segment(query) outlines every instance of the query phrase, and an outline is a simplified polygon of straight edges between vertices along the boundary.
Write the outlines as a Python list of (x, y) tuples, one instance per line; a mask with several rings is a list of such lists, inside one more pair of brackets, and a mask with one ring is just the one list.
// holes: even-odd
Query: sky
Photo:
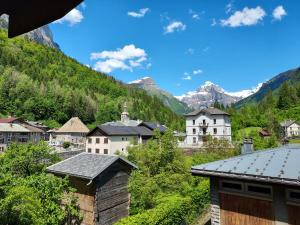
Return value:
[(293, 68), (299, 67), (300, 39), (300, 1), (294, 0), (172, 0), (87, 0), (62, 19), (49, 25), (54, 33), (54, 38), (65, 54), (94, 69), (108, 74), (126, 83), (135, 80), (148, 76), (154, 79), (159, 86), (175, 95), (180, 95), (196, 89), (206, 81), (210, 81), (219, 85), (227, 91), (233, 92), (254, 87), (280, 73)]

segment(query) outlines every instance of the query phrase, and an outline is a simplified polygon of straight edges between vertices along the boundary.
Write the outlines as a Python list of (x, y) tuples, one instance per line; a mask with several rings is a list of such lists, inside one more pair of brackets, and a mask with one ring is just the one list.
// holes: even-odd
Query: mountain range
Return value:
[[(47, 24), (46, 26), (41, 27), (26, 34), (24, 34), (24, 36), (31, 40), (44, 45), (52, 48), (59, 49), (59, 45), (54, 41), (52, 32)], [(5, 29), (9, 28), (8, 27), (8, 17), (7, 15), (4, 15), (0, 16), (0, 28)]]
[(263, 84), (259, 90), (253, 94), (247, 97), (236, 103), (236, 107), (238, 108), (244, 105), (261, 101), (264, 97), (270, 90), (276, 95), (278, 91), (278, 90), (283, 83), (287, 81), (294, 85), (298, 84), (300, 81), (300, 67), (293, 69), (283, 72), (275, 76), (271, 79)]
[(144, 77), (144, 78), (130, 82), (129, 83), (130, 86), (134, 86), (138, 88), (144, 89), (147, 93), (160, 99), (164, 104), (164, 105), (168, 107), (173, 111), (178, 114), (183, 114), (191, 111), (191, 107), (190, 109), (184, 102), (182, 102), (173, 96), (173, 95), (159, 87), (152, 78), (148, 77)]
[(176, 96), (176, 98), (185, 103), (190, 107), (196, 109), (198, 109), (202, 107), (208, 107), (212, 105), (216, 101), (225, 106), (233, 104), (245, 98), (254, 94), (261, 88), (262, 84), (258, 84), (257, 87), (253, 88), (254, 89), (245, 90), (234, 92), (228, 92), (226, 91), (218, 85), (213, 83), (209, 81), (207, 81), (195, 91), (191, 91), (187, 93), (180, 96)]
[(257, 92), (263, 84), (259, 84), (256, 88), (234, 92), (228, 92), (219, 86), (209, 81), (207, 81), (195, 91), (191, 91), (183, 95), (179, 96), (175, 96), (159, 87), (152, 78), (148, 77), (144, 77), (144, 78), (130, 82), (128, 84), (143, 89), (151, 95), (155, 96), (162, 100), (165, 105), (169, 107), (175, 112), (179, 114), (183, 114), (190, 111), (194, 109), (198, 109), (202, 107), (208, 107), (212, 105), (216, 101), (224, 105), (230, 105), (236, 103), (241, 100)]

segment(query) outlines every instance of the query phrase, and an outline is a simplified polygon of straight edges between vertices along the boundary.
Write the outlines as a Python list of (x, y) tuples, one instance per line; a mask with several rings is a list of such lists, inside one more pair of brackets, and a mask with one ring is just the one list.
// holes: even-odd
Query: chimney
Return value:
[(250, 154), (254, 152), (253, 143), (253, 139), (251, 138), (245, 138), (243, 142), (243, 145), (241, 150), (241, 154), (243, 155)]

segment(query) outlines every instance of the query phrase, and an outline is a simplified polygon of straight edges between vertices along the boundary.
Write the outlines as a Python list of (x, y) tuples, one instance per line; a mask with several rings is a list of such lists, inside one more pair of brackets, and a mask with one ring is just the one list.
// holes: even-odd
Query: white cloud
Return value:
[(164, 28), (165, 32), (165, 34), (172, 33), (176, 31), (182, 31), (186, 30), (186, 25), (180, 21), (174, 21), (172, 22), (167, 26)]
[(189, 75), (186, 76), (181, 79), (186, 80), (192, 80), (192, 77)]
[[(143, 63), (147, 61), (147, 55), (144, 49), (136, 48), (135, 45), (131, 44), (132, 45), (127, 45), (122, 48), (120, 48), (115, 51), (104, 51), (97, 53), (91, 53), (91, 60), (98, 60), (95, 65), (93, 69), (106, 73), (110, 73), (114, 70), (116, 69), (127, 70), (132, 71), (133, 69), (134, 68), (143, 66)], [(148, 69), (151, 65), (149, 62), (146, 66)]]
[(225, 10), (226, 14), (228, 14), (232, 12), (234, 8), (234, 0), (232, 0), (225, 6)]
[(189, 13), (192, 17), (192, 18), (196, 20), (200, 20), (200, 15), (196, 12), (191, 9), (190, 8)]
[(217, 21), (214, 17), (212, 20), (211, 26), (216, 26), (217, 25)]
[(200, 69), (196, 70), (194, 70), (193, 72), (193, 76), (194, 75), (202, 74), (204, 72)]
[(186, 54), (194, 55), (193, 54), (195, 53), (195, 49), (191, 48), (188, 48), (186, 52)]
[(248, 26), (255, 25), (259, 22), (263, 20), (263, 19), (266, 15), (266, 12), (259, 6), (255, 7), (257, 8), (250, 8), (246, 7), (241, 11), (237, 11), (227, 19), (225, 20), (226, 19), (221, 20), (221, 25), (224, 26), (236, 27), (243, 26)]
[(60, 19), (54, 22), (54, 23), (58, 23), (62, 24), (63, 23), (67, 23), (71, 26), (72, 26), (81, 22), (84, 18), (84, 17), (81, 11), (75, 8), (76, 9), (71, 10), (67, 15)]
[(145, 16), (149, 11), (150, 13), (150, 9), (148, 8), (143, 8), (141, 9), (137, 12), (132, 11), (127, 13), (129, 17), (130, 16), (136, 18), (141, 18)]
[(284, 9), (282, 5), (281, 5), (279, 6), (278, 6), (274, 9), (272, 14), (274, 19), (277, 20), (281, 20), (285, 15), (286, 17), (287, 13), (285, 9)]

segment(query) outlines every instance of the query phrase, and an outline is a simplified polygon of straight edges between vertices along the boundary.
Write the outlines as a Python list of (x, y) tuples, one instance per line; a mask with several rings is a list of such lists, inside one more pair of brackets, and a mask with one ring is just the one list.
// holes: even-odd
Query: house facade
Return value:
[(101, 155), (95, 154), (83, 153), (58, 163), (47, 168), (47, 171), (58, 176), (69, 176), (69, 181), (71, 186), (76, 189), (76, 195), (78, 198), (78, 203), (84, 218), (83, 219), (82, 225), (111, 225), (115, 223), (119, 220), (129, 215), (130, 195), (128, 191), (128, 181), (131, 171), (137, 168), (134, 164), (118, 156)]
[(214, 162), (192, 167), (191, 173), (196, 176), (210, 177), (211, 213), (211, 225), (295, 225), (300, 224), (300, 186), (299, 182), (300, 166), (300, 150), (299, 146), (284, 146), (276, 149), (254, 152), (244, 151), (244, 155), (224, 160)]
[(118, 153), (117, 152), (126, 154), (129, 147), (137, 144), (141, 144), (146, 143), (146, 141), (152, 138), (154, 134), (151, 130), (145, 127), (118, 126), (101, 125), (98, 126), (87, 134), (86, 147), (86, 152), (90, 153), (101, 154), (106, 154), (110, 155)]
[(186, 139), (185, 144), (193, 146), (201, 146), (208, 136), (219, 139), (225, 139), (231, 142), (231, 128), (230, 115), (225, 112), (215, 108), (204, 108), (206, 109), (197, 110), (185, 115), (186, 119)]
[(60, 147), (64, 144), (62, 143), (68, 142), (73, 146), (77, 148), (85, 149), (86, 137), (86, 136), (89, 131), (89, 130), (83, 122), (77, 117), (73, 117), (60, 128), (56, 130), (53, 130), (49, 131), (49, 145), (52, 146), (56, 147)]
[(10, 144), (13, 143), (23, 143), (32, 142), (36, 143), (42, 140), (43, 135), (43, 131), (26, 124), (16, 123), (6, 123), (0, 122), (0, 153), (5, 151)]
[(300, 123), (294, 120), (287, 120), (281, 123), (280, 124), (283, 136), (286, 138), (300, 137)]

